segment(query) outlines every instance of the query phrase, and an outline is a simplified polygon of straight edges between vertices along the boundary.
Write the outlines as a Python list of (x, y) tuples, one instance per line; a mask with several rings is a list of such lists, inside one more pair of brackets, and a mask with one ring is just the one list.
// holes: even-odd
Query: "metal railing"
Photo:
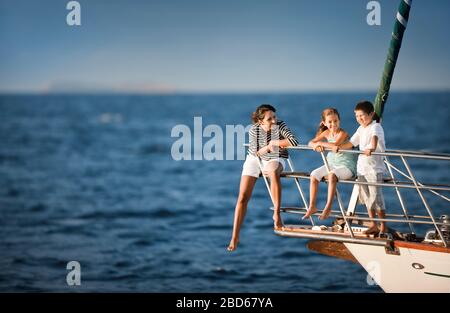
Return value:
[[(331, 211), (333, 217), (343, 218), (352, 239), (355, 238), (350, 224), (353, 220), (362, 221), (371, 221), (399, 223), (407, 223), (412, 233), (415, 233), (413, 224), (424, 224), (433, 225), (446, 248), (448, 243), (439, 226), (448, 225), (436, 221), (431, 208), (428, 202), (423, 195), (423, 191), (429, 192), (449, 202), (450, 198), (438, 192), (439, 191), (450, 192), (450, 186), (441, 184), (424, 184), (418, 181), (414, 175), (406, 158), (412, 158), (433, 160), (450, 161), (450, 154), (434, 153), (417, 151), (387, 150), (384, 152), (373, 152), (372, 155), (383, 156), (390, 178), (389, 182), (363, 182), (356, 180), (339, 180), (337, 184), (350, 184), (355, 185), (354, 188), (358, 185), (364, 185), (394, 188), (403, 212), (403, 214), (386, 214), (386, 218), (375, 218), (355, 216), (350, 207), (347, 210), (347, 215), (344, 211), (344, 206), (338, 189), (336, 186), (336, 197), (340, 211)], [(400, 191), (403, 188), (416, 190), (426, 210), (427, 215), (411, 215), (408, 211)], [(290, 171), (283, 172), (283, 177), (293, 178), (305, 208), (304, 210), (308, 210), (308, 206), (302, 189), (298, 179), (310, 179), (308, 174), (295, 172), (290, 159), (287, 159)], [(388, 157), (398, 157), (402, 161), (407, 173), (399, 169), (391, 163)], [(310, 147), (305, 145), (286, 147), (290, 150), (314, 150)], [(357, 150), (339, 150), (340, 153), (362, 154), (365, 152)], [(324, 153), (320, 152), (324, 164), (330, 173), (330, 168)], [(409, 181), (397, 181), (394, 175), (394, 172), (399, 174)], [(270, 188), (266, 177), (263, 175), (265, 182), (270, 194)], [(300, 210), (291, 209), (288, 213), (301, 213)], [(314, 227), (314, 221), (311, 215), (310, 220)], [(261, 162), (259, 162), (261, 171), (263, 170)], [(333, 150), (324, 148), (324, 151), (331, 151)], [(361, 215), (367, 215), (367, 213), (357, 213)], [(356, 207), (356, 201), (354, 203)]]

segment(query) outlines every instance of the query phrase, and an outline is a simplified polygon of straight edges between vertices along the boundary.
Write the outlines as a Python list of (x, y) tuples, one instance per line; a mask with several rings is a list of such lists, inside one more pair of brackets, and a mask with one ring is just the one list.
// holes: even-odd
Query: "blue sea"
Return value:
[[(0, 292), (383, 292), (378, 286), (367, 284), (367, 273), (358, 265), (318, 254), (307, 249), (306, 240), (276, 236), (273, 232), (269, 197), (262, 181), (257, 182), (242, 230), (240, 247), (233, 254), (226, 251), (231, 235), (234, 210), (243, 160), (173, 160), (171, 153), (172, 144), (178, 139), (171, 136), (172, 128), (184, 124), (194, 131), (194, 117), (202, 117), (202, 126), (217, 125), (225, 131), (225, 125), (249, 125), (251, 112), (261, 103), (271, 103), (276, 107), (278, 117), (286, 122), (304, 145), (314, 136), (323, 108), (333, 106), (341, 112), (341, 126), (352, 134), (357, 128), (353, 108), (360, 99), (374, 99), (375, 93), (362, 93), (339, 93), (200, 95), (0, 95)], [(391, 93), (385, 109), (383, 124), (388, 148), (450, 153), (450, 92), (413, 93)], [(423, 182), (450, 183), (448, 162), (410, 161), (417, 177)], [(322, 164), (317, 152), (290, 152), (297, 171), (310, 171)], [(293, 181), (283, 180), (283, 206), (302, 206)], [(81, 286), (69, 286), (66, 281), (68, 261), (78, 261), (81, 267)], [(411, 212), (426, 213), (419, 199), (414, 193), (405, 193), (405, 200)], [(425, 194), (435, 215), (440, 216), (448, 206), (445, 202)], [(400, 213), (400, 207), (394, 193), (385, 190), (388, 213)], [(287, 224), (299, 223), (300, 216), (283, 216)], [(350, 188), (341, 186), (344, 201), (348, 201)], [(320, 190), (319, 206), (324, 204), (325, 185)], [(302, 181), (302, 187), (308, 193), (308, 181)]]

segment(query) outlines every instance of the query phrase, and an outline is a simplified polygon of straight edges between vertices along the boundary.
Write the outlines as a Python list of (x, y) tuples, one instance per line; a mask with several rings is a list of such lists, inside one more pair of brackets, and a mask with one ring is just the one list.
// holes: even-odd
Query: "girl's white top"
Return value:
[[(375, 121), (371, 121), (373, 122), (366, 127), (360, 126), (350, 140), (353, 146), (359, 146), (359, 150), (363, 151), (371, 148), (371, 140), (373, 136), (378, 136), (378, 143), (375, 152), (384, 152), (386, 148), (385, 147), (385, 142), (384, 131), (381, 125)], [(360, 154), (358, 158), (357, 167), (357, 175), (364, 175), (380, 173), (385, 173), (385, 166), (383, 160), (383, 156), (374, 156), (376, 155), (367, 156)]]

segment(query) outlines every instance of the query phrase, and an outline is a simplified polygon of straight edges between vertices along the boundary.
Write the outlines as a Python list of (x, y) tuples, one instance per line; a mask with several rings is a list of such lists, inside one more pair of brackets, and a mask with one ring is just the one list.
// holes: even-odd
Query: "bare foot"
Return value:
[(274, 225), (274, 229), (280, 229), (284, 226), (283, 225), (280, 214), (274, 214), (273, 217)]
[(322, 213), (319, 217), (320, 220), (324, 220), (328, 218), (330, 214), (331, 210), (331, 209), (326, 210), (325, 208)]
[(380, 232), (377, 226), (375, 225), (372, 226), (365, 231), (363, 233), (368, 236), (371, 235), (375, 235), (375, 236)]
[(316, 213), (317, 211), (317, 207), (310, 207), (306, 213), (302, 218), (303, 220), (312, 216), (312, 214)]
[(228, 245), (227, 250), (231, 252), (237, 249), (237, 248), (239, 241), (240, 240), (233, 240), (233, 238), (230, 242), (229, 247)]
[(327, 219), (331, 212), (331, 206), (326, 205), (323, 211), (319, 218), (320, 220), (324, 220)]

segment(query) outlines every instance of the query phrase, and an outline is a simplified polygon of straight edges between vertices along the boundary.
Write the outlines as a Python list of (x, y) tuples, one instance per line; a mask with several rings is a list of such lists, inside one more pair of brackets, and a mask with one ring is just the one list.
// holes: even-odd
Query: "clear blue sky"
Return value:
[[(252, 92), (377, 90), (388, 47), (395, 16), (400, 0), (380, 0), (382, 26), (370, 26), (366, 24), (367, 0), (291, 0), (167, 0), (149, 1), (127, 0), (80, 0), (82, 26), (70, 27), (66, 24), (66, 0), (0, 0), (0, 92), (34, 92), (58, 90), (111, 89), (119, 91), (146, 90), (174, 90), (180, 92)], [(450, 0), (418, 1), (414, 0), (409, 23), (404, 39), (391, 90), (438, 89), (450, 89), (450, 39)]]

